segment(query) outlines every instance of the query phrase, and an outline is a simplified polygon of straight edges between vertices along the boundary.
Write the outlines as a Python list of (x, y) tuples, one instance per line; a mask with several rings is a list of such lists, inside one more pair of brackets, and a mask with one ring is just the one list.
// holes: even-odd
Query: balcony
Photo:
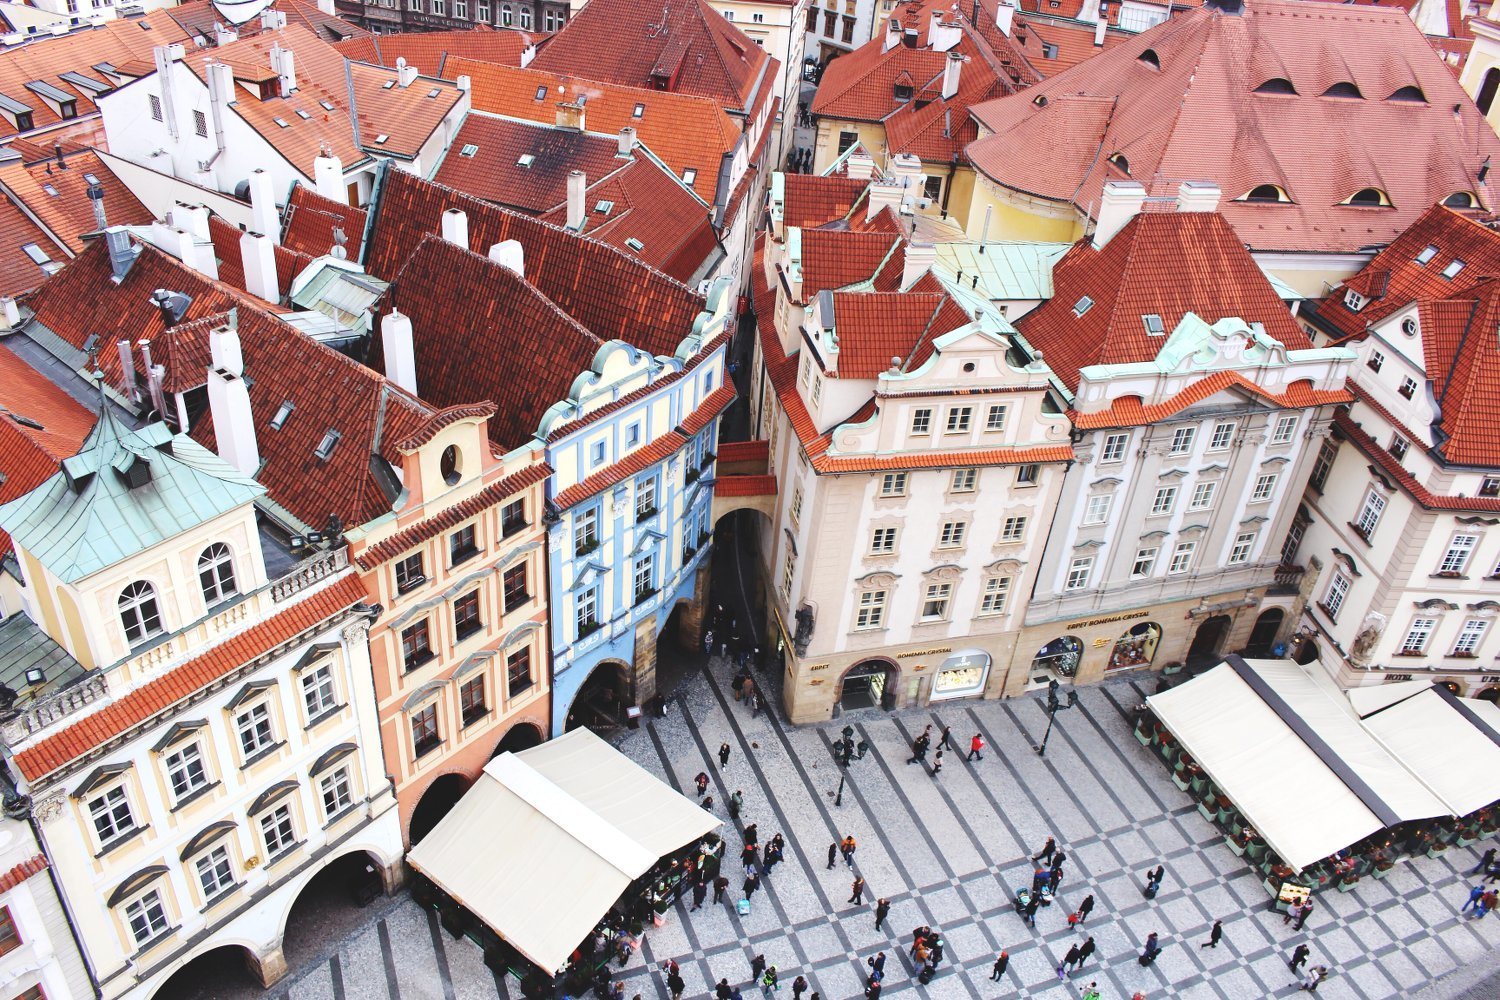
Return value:
[(1275, 571), (1272, 584), (1268, 589), (1267, 594), (1284, 596), (1289, 595), (1294, 595), (1300, 591), (1302, 578), (1305, 574), (1305, 567), (1282, 564)]
[(272, 600), (278, 603), (282, 602), (311, 586), (334, 575), (348, 566), (346, 546), (340, 546), (299, 563), (292, 571), (270, 584)]

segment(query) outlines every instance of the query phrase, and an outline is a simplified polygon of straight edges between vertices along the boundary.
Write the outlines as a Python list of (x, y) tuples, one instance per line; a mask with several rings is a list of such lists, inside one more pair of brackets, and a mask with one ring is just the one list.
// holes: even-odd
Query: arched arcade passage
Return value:
[(631, 672), (629, 666), (617, 660), (600, 662), (586, 678), (573, 699), (567, 711), (565, 732), (584, 726), (597, 733), (607, 734), (623, 726), (626, 719), (626, 707), (631, 704)]
[(505, 752), (519, 752), (536, 746), (543, 742), (544, 736), (541, 729), (534, 724), (522, 722), (514, 724), (496, 746), (491, 755), (491, 759)]
[(226, 945), (205, 952), (180, 967), (152, 995), (152, 1000), (250, 1000), (261, 995), (263, 988), (254, 970), (257, 965), (254, 955), (244, 946)]
[(472, 782), (463, 774), (451, 773), (439, 776), (425, 791), (413, 811), (408, 827), (408, 842), (413, 845), (419, 842), (446, 816), (462, 797)]

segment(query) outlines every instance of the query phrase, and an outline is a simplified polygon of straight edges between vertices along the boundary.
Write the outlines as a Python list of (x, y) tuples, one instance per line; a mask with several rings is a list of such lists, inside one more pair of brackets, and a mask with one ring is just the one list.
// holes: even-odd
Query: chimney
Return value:
[(208, 87), (211, 100), (217, 101), (227, 105), (235, 103), (236, 99), (232, 67), (225, 63), (212, 61), (205, 64), (208, 74)]
[(528, 67), (534, 59), (537, 53), (537, 48), (534, 43), (527, 46), (522, 51), (520, 57), (520, 68), (524, 69)]
[(20, 322), (19, 306), (13, 296), (2, 296), (0, 300), (0, 329), (14, 330)]
[(317, 0), (317, 6), (320, 11), (329, 16), (337, 16), (336, 6), (334, 0)]
[(139, 254), (139, 249), (133, 244), (127, 229), (121, 225), (106, 229), (104, 233), (111, 264), (113, 282), (118, 285), (125, 277)]
[(252, 232), (246, 232), (241, 235), (239, 243), (246, 291), (266, 301), (279, 304), (281, 297), (275, 255), (275, 243), (269, 236)]
[(129, 339), (123, 339), (117, 342), (117, 351), (121, 366), (122, 379), (127, 397), (134, 402), (139, 402), (138, 387), (132, 345)]
[(879, 179), (869, 185), (866, 196), (867, 211), (866, 220), (872, 219), (887, 207), (891, 208), (899, 212), (902, 206), (904, 189), (899, 183), (891, 180)]
[(238, 40), (238, 33), (232, 28), (216, 22), (214, 26), (215, 46), (225, 46)]
[(888, 172), (905, 186), (910, 187), (920, 184), (922, 173), (922, 162), (916, 155), (909, 153), (900, 153), (891, 158)]
[(280, 94), (283, 98), (289, 96), (298, 89), (296, 76), (294, 54), (291, 49), (283, 49), (278, 43), (274, 43), (269, 52), (271, 69), (279, 75)]
[(908, 27), (903, 31), (902, 41), (905, 47), (914, 49), (918, 47), (920, 33), (918, 29), (914, 27)]
[(410, 318), (394, 308), (381, 320), (381, 334), (386, 376), (390, 381), (414, 395), (417, 391), (415, 368), (412, 324)]
[(911, 241), (905, 246), (904, 263), (901, 286), (903, 290), (908, 289), (934, 266), (936, 254), (935, 244)]
[(467, 215), (462, 209), (450, 208), (444, 212), (441, 218), (441, 230), (443, 239), (467, 250), (470, 248)]
[(620, 130), (619, 138), (618, 155), (621, 157), (630, 157), (636, 144), (636, 131), (634, 127), (626, 126)]
[(87, 189), (86, 194), (91, 204), (97, 231), (104, 231), (107, 227), (107, 219), (104, 202), (105, 191), (101, 183), (92, 183)]
[(179, 137), (179, 129), (175, 111), (175, 89), (173, 64), (182, 60), (185, 51), (181, 43), (153, 47), (154, 64), (157, 71), (156, 76), (161, 92), (161, 99), (163, 106), (163, 115), (171, 138), (176, 141)]
[(397, 83), (399, 87), (406, 88), (415, 80), (418, 74), (417, 68), (408, 64), (404, 57), (398, 57), (396, 63)]
[(456, 77), (455, 85), (460, 92), (469, 92), (472, 88), (472, 81), (470, 75), (460, 75)]
[(585, 201), (587, 186), (585, 173), (579, 170), (571, 170), (567, 179), (567, 204), (566, 227), (577, 232), (582, 230), (585, 217)]
[(314, 180), (317, 193), (342, 205), (348, 205), (348, 193), (344, 182), (342, 164), (338, 157), (326, 152), (314, 159)]
[(273, 9), (267, 9), (262, 14), (262, 28), (266, 31), (275, 31), (285, 28), (286, 24), (286, 18), (284, 13)]
[(208, 372), (207, 385), (215, 436), (219, 456), (243, 475), (252, 476), (258, 471), (260, 464), (252, 411), (247, 387), (243, 378), (243, 360), (238, 332), (236, 311), (231, 309), (227, 324), (214, 330), (210, 335), (211, 362)]
[(956, 51), (949, 51), (945, 62), (942, 80), (941, 96), (943, 100), (950, 100), (957, 94), (964, 57)]
[(902, 29), (899, 18), (893, 17), (889, 19), (883, 45), (883, 51), (889, 51), (902, 43)]
[(512, 239), (495, 244), (490, 247), (488, 253), (489, 259), (513, 272), (519, 276), (524, 277), (524, 248), (520, 242)]
[(1105, 184), (1097, 216), (1092, 244), (1095, 249), (1101, 249), (1140, 211), (1146, 195), (1145, 188), (1137, 181), (1110, 181)]
[(249, 176), (248, 183), (252, 214), (251, 219), (251, 231), (264, 234), (274, 242), (279, 242), (280, 229), (279, 216), (275, 203), (271, 176), (262, 169), (256, 168)]
[(211, 239), (208, 222), (209, 212), (205, 206), (177, 202), (171, 211), (170, 220), (173, 225), (191, 234), (196, 240), (205, 241)]
[(874, 162), (870, 154), (861, 148), (849, 155), (845, 162), (847, 175), (850, 179), (861, 180), (868, 180), (872, 177), (874, 169)]
[(1014, 6), (1005, 0), (1000, 0), (996, 8), (996, 24), (1000, 31), (1008, 37), (1011, 36), (1014, 16), (1016, 11)]
[(1221, 192), (1218, 185), (1210, 182), (1198, 181), (1185, 181), (1180, 185), (1177, 200), (1177, 212), (1217, 212)]
[(1083, 0), (1079, 12), (1075, 15), (1075, 19), (1080, 22), (1089, 23), (1096, 21), (1099, 16), (1101, 8), (1101, 4), (1100, 0)]
[(1093, 43), (1095, 47), (1102, 47), (1104, 44), (1108, 25), (1107, 16), (1101, 12), (1096, 21), (1094, 39)]
[(559, 102), (557, 106), (556, 123), (557, 127), (581, 132), (585, 130), (586, 117), (583, 102)]
[[(213, 280), (218, 280), (218, 265), (213, 245), (207, 238), (200, 238), (193, 232), (174, 221), (175, 229), (157, 225), (153, 227), (156, 235), (165, 237), (169, 249), (184, 265)], [(178, 214), (174, 209), (174, 220)]]
[(928, 43), (933, 52), (949, 52), (956, 46), (962, 37), (962, 30), (956, 19), (950, 22), (944, 21), (942, 11), (933, 11), (928, 34)]

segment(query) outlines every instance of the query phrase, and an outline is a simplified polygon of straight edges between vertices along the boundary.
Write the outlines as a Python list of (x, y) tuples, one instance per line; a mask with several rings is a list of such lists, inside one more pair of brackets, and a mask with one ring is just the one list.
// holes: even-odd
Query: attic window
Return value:
[(645, 105), (642, 103), (636, 103), (633, 108), (632, 115), (633, 118), (638, 119), (642, 118), (645, 110)]
[(298, 117), (304, 120), (310, 120), (311, 116), (308, 112), (302, 109), (298, 109), (294, 112)]
[(99, 178), (91, 172), (87, 172), (83, 175), (86, 183), (90, 185), (96, 185), (100, 183)]
[(273, 122), (279, 127), (284, 129), (289, 127), (289, 123), (281, 117), (274, 117)]
[(1158, 54), (1153, 49), (1147, 48), (1136, 59), (1158, 70), (1162, 67), (1160, 61)]
[(1165, 332), (1162, 317), (1158, 314), (1146, 314), (1142, 316), (1144, 327), (1149, 336), (1163, 336)]
[(427, 93), (427, 98), (434, 99), (438, 97), (441, 92), (441, 88), (434, 87)]
[(638, 239), (632, 237), (625, 240), (625, 245), (632, 250), (639, 252), (644, 249), (644, 244)]
[(1464, 268), (1465, 264), (1461, 259), (1455, 259), (1446, 266), (1441, 273), (1443, 277), (1452, 280)]
[(51, 259), (48, 254), (35, 243), (26, 243), (21, 248), (31, 261), (38, 265), (42, 265), (50, 263)]
[(1363, 96), (1358, 87), (1351, 82), (1341, 81), (1331, 86), (1321, 94), (1325, 97), (1356, 99), (1362, 99)]
[(388, 141), (389, 137), (388, 135), (383, 133), (377, 135), (375, 139), (375, 144), (384, 144)]
[(1446, 207), (1462, 209), (1474, 208), (1479, 207), (1473, 193), (1466, 191), (1460, 191), (1449, 195), (1441, 203)]
[(895, 84), (893, 87), (893, 95), (895, 100), (901, 102), (907, 102), (911, 100), (913, 94), (913, 90), (912, 86), (905, 84)]
[(535, 100), (540, 101), (544, 100), (547, 96), (548, 92), (548, 87), (544, 85), (538, 87), (535, 96)]
[(341, 438), (341, 432), (331, 428), (325, 434), (315, 450), (315, 456), (320, 460), (325, 461), (329, 459)]
[(535, 155), (528, 153), (521, 155), (517, 161), (517, 165), (523, 168), (530, 168), (535, 161)]
[(1122, 172), (1128, 176), (1130, 173), (1130, 165), (1128, 160), (1122, 153), (1116, 152), (1109, 156), (1109, 162), (1115, 166)]
[(1059, 47), (1054, 43), (1044, 41), (1042, 45), (1042, 56), (1046, 59), (1056, 59), (1059, 55)]
[(294, 409), (294, 403), (290, 400), (286, 400), (280, 406), (270, 422), (269, 427), (274, 430), (280, 430), (285, 424)]
[(1415, 263), (1425, 266), (1428, 263), (1435, 257), (1438, 251), (1437, 247), (1433, 245), (1428, 245), (1415, 257)]
[(1356, 192), (1348, 198), (1344, 204), (1352, 206), (1367, 207), (1390, 207), (1391, 204), (1387, 195), (1379, 189), (1373, 188), (1365, 188)]
[(1090, 310), (1094, 304), (1094, 300), (1086, 295), (1081, 297), (1074, 305), (1073, 310), (1075, 317), (1080, 317)]
[(1290, 198), (1282, 187), (1274, 184), (1263, 184), (1252, 188), (1241, 200), (1248, 202), (1279, 203), (1289, 202)]
[(60, 197), (58, 190), (50, 183), (45, 183), (42, 185), (45, 192), (52, 197)]
[(1395, 90), (1387, 99), (1388, 101), (1418, 103), (1426, 103), (1425, 93), (1416, 85), (1408, 85)]
[(335, 110), (335, 106), (330, 102), (326, 100), (321, 100), (319, 103), (321, 107), (330, 112)]
[(697, 170), (694, 168), (685, 168), (683, 174), (683, 180), (686, 185), (691, 185), (695, 182), (697, 175)]
[(473, 158), (477, 153), (479, 148), (477, 144), (466, 144), (460, 149), (460, 157)]
[(382, 89), (392, 89), (395, 85), (396, 80), (386, 80), (382, 85)]
[(600, 214), (607, 215), (613, 211), (615, 204), (612, 200), (600, 200), (595, 206), (595, 211)]
[(1291, 81), (1285, 78), (1273, 78), (1265, 81), (1253, 91), (1260, 94), (1295, 95), (1298, 94)]

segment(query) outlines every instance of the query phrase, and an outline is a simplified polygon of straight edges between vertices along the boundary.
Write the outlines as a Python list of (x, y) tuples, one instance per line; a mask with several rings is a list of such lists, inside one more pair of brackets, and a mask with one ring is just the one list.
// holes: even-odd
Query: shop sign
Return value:
[(897, 658), (909, 658), (950, 652), (952, 647), (936, 647), (927, 649), (904, 652), (897, 654)]
[(809, 665), (806, 669), (809, 671), (818, 671), (827, 669), (830, 664), (826, 663)]
[(1111, 623), (1148, 617), (1150, 613), (1147, 609), (1139, 611), (1069, 623), (1065, 628), (1066, 631), (1074, 631)]
[(1491, 684), (1500, 683), (1500, 675), (1484, 675), (1481, 679), (1481, 683), (1486, 684)]
[(1409, 681), (1413, 679), (1413, 675), (1409, 673), (1389, 673), (1383, 676), (1383, 683), (1388, 683)]

